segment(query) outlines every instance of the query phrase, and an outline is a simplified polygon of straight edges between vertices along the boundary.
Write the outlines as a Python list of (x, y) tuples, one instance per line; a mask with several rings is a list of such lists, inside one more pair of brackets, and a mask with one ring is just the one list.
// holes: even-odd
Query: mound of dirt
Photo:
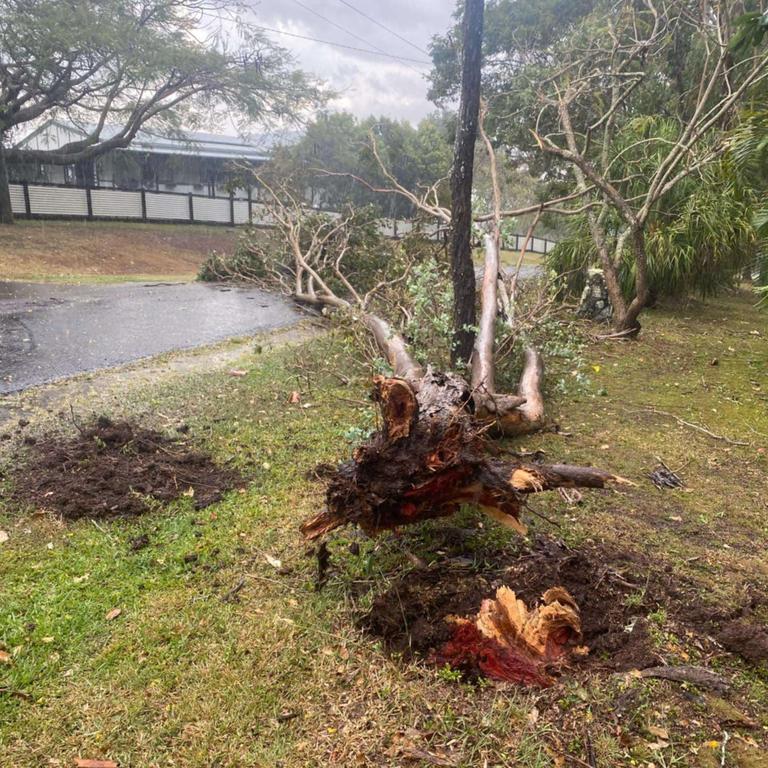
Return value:
[(716, 635), (719, 642), (728, 650), (739, 655), (756, 664), (768, 661), (768, 631), (765, 627), (746, 620), (735, 620), (726, 624)]
[[(621, 564), (597, 547), (574, 550), (550, 539), (540, 538), (529, 548), (496, 569), (479, 573), (449, 571), (444, 568), (425, 568), (412, 571), (374, 599), (371, 609), (360, 619), (360, 625), (370, 633), (382, 639), (390, 652), (402, 654), (404, 658), (429, 657), (449, 638), (454, 629), (444, 618), (451, 615), (470, 617), (476, 613), (483, 599), (491, 597), (500, 586), (507, 585), (529, 605), (534, 605), (541, 594), (551, 587), (562, 586), (574, 597), (580, 609), (584, 642), (592, 651), (580, 664), (596, 665), (611, 670), (640, 669), (658, 664), (660, 660), (653, 652), (646, 623), (641, 617), (657, 606), (658, 601), (647, 583), (632, 574), (641, 569), (629, 559)], [(639, 595), (635, 600), (627, 600), (630, 594)]]
[(193, 449), (186, 442), (171, 439), (159, 432), (126, 422), (117, 422), (102, 417), (82, 428), (75, 437), (66, 438), (53, 434), (42, 436), (28, 449), (27, 458), (12, 477), (12, 500), (19, 504), (49, 510), (68, 519), (106, 517), (141, 514), (151, 507), (153, 501), (168, 502), (184, 494), (193, 496), (196, 508), (202, 508), (220, 500), (224, 492), (240, 484), (243, 478), (236, 471), (218, 467), (209, 455)]

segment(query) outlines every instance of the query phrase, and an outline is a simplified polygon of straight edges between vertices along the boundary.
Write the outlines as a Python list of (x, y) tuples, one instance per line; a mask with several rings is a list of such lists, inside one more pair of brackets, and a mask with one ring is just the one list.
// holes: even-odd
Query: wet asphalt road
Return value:
[(200, 283), (72, 285), (0, 282), (0, 394), (5, 394), (79, 373), (113, 366), (173, 350), (191, 348), (233, 337), (248, 335), (292, 324), (301, 317), (296, 309), (282, 298), (256, 289), (242, 289)]

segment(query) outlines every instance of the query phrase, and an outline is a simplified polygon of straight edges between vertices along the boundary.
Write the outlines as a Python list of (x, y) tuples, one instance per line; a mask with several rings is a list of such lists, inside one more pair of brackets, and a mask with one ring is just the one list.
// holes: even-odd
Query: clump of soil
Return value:
[[(598, 546), (575, 550), (551, 539), (539, 538), (531, 547), (488, 570), (477, 573), (436, 568), (416, 569), (397, 581), (385, 592), (375, 597), (371, 610), (359, 621), (362, 627), (383, 640), (389, 651), (402, 654), (404, 658), (429, 657), (451, 636), (454, 628), (444, 619), (450, 615), (470, 617), (477, 613), (483, 599), (492, 597), (499, 586), (507, 585), (532, 608), (547, 589), (561, 585), (574, 597), (580, 608), (584, 641), (592, 652), (580, 663), (594, 665), (613, 670), (641, 669), (658, 663), (643, 616), (658, 605), (657, 597), (645, 577), (636, 575), (642, 570), (642, 564), (629, 558), (618, 564), (615, 553), (610, 557)], [(638, 597), (628, 600), (630, 593)]]
[(30, 505), (57, 513), (68, 519), (107, 517), (146, 513), (153, 501), (168, 502), (185, 494), (193, 496), (196, 508), (203, 508), (221, 499), (224, 493), (243, 481), (236, 471), (217, 466), (209, 455), (192, 448), (186, 442), (172, 439), (160, 433), (125, 421), (117, 422), (101, 417), (80, 429), (76, 436), (67, 439), (50, 433), (41, 438), (29, 449), (26, 460), (12, 478), (12, 499), (19, 504)]
[(716, 635), (717, 639), (727, 650), (739, 654), (749, 661), (757, 664), (768, 660), (768, 630), (764, 627), (746, 620), (734, 620), (726, 624)]

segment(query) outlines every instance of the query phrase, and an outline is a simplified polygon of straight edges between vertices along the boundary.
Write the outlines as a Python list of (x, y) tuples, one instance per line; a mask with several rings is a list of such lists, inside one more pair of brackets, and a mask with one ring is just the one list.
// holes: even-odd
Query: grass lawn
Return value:
[(150, 279), (179, 280), (193, 279), (201, 263), (212, 249), (229, 253), (234, 247), (237, 233), (232, 228), (201, 225), (153, 224), (149, 223), (19, 220), (13, 225), (0, 225), (0, 279), (69, 282), (107, 282)]
[[(499, 254), (501, 265), (508, 268), (516, 268), (519, 257), (519, 251), (506, 250), (502, 249)], [(522, 260), (522, 265), (529, 266), (541, 266), (544, 262), (544, 255), (527, 251)], [(484, 260), (484, 252), (482, 248), (476, 248), (473, 252), (473, 256), (474, 260), (477, 265), (482, 265)]]
[[(371, 542), (347, 530), (333, 537), (331, 577), (322, 592), (314, 588), (316, 562), (297, 533), (298, 523), (322, 505), (323, 485), (308, 469), (345, 457), (375, 416), (365, 398), (369, 373), (336, 335), (299, 346), (247, 356), (243, 379), (216, 373), (191, 374), (181, 384), (136, 386), (116, 400), (113, 416), (129, 414), (164, 429), (188, 423), (192, 435), (222, 461), (233, 461), (251, 480), (214, 506), (196, 512), (189, 497), (137, 518), (64, 524), (43, 513), (0, 506), (0, 527), (10, 535), (0, 546), (0, 648), (8, 654), (0, 659), (0, 767), (72, 766), (76, 757), (117, 760), (121, 768), (323, 766), (521, 766), (535, 768), (589, 765), (591, 752), (599, 766), (765, 766), (768, 743), (768, 671), (685, 633), (672, 605), (649, 615), (656, 652), (669, 664), (705, 664), (734, 681), (730, 692), (717, 696), (689, 685), (641, 678), (635, 674), (575, 670), (547, 691), (460, 682), (454, 673), (388, 656), (379, 641), (358, 628), (357, 619), (393, 580), (411, 570), (413, 553), (441, 567), (450, 581), (453, 567), (442, 546), (448, 532), (471, 530), (465, 553), (474, 569), (523, 545), (521, 540), (471, 511)], [(518, 441), (519, 448), (546, 451), (548, 459), (599, 464), (637, 483), (619, 491), (586, 491), (582, 505), (567, 506), (556, 493), (535, 500), (535, 509), (559, 525), (531, 515), (529, 537), (550, 536), (577, 548), (592, 544), (640, 552), (649, 559), (645, 588), (660, 574), (686, 585), (686, 599), (692, 604), (749, 607), (763, 623), (768, 617), (768, 376), (768, 319), (744, 295), (647, 313), (640, 341), (597, 344), (584, 350), (589, 386), (557, 396), (549, 408), (567, 436), (547, 432)], [(659, 457), (679, 472), (687, 487), (659, 492), (646, 477)], [(645, 406), (749, 444), (742, 446), (713, 439)], [(134, 552), (129, 542), (146, 533), (150, 545)], [(642, 590), (626, 598), (644, 612)], [(301, 391), (301, 405), (288, 405), (291, 390)], [(567, 378), (571, 373), (555, 361), (550, 367)], [(265, 555), (283, 561), (279, 572)]]

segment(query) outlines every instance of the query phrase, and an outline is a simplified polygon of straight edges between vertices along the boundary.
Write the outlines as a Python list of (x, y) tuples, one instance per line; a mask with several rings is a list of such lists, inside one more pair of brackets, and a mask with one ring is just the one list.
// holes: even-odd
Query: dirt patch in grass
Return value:
[(185, 494), (193, 497), (196, 508), (202, 508), (220, 500), (224, 493), (243, 481), (236, 471), (217, 466), (209, 455), (191, 447), (186, 440), (175, 440), (158, 432), (125, 421), (117, 422), (101, 417), (79, 430), (75, 437), (67, 438), (51, 433), (36, 440), (29, 448), (27, 457), (12, 477), (12, 499), (19, 504), (52, 511), (68, 519), (107, 517), (141, 514), (151, 508), (153, 502), (168, 502)]
[(518, 555), (502, 554), (491, 567), (479, 572), (440, 566), (415, 569), (393, 583), (389, 589), (375, 597), (371, 609), (360, 619), (360, 626), (383, 641), (388, 651), (409, 658), (429, 658), (453, 633), (452, 625), (446, 621), (446, 616), (474, 616), (483, 599), (493, 597), (497, 588), (506, 584), (531, 608), (548, 588), (563, 585), (580, 606), (584, 642), (590, 649), (589, 655), (574, 663), (583, 668), (611, 671), (640, 669), (665, 663), (655, 650), (648, 615), (663, 609), (701, 637), (705, 644), (712, 633), (727, 649), (754, 663), (766, 659), (768, 632), (743, 617), (753, 610), (749, 605), (739, 606), (728, 616), (719, 616), (711, 610), (690, 610), (696, 585), (674, 579), (662, 564), (636, 552), (614, 550), (598, 544), (572, 548), (550, 537), (539, 537)]

